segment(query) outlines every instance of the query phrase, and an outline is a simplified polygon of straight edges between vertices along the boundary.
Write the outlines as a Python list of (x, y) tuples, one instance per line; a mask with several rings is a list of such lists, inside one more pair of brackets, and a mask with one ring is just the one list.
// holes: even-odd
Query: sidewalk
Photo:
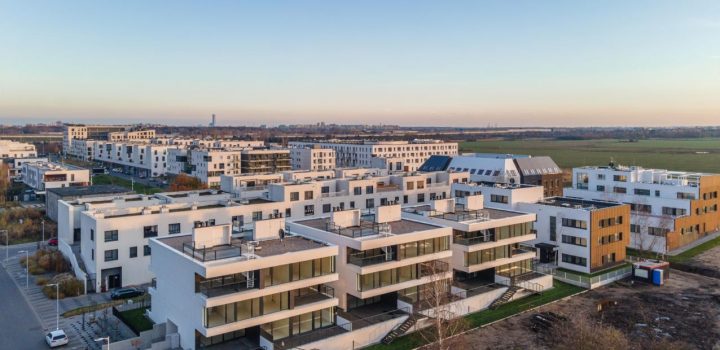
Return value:
[[(110, 336), (112, 341), (118, 341), (136, 336), (127, 326), (113, 315), (110, 308), (86, 314), (84, 322), (85, 326), (83, 331), (83, 315), (66, 318), (59, 316), (59, 328), (65, 330), (70, 342), (66, 348), (75, 350), (84, 349), (101, 350), (101, 344), (93, 339)], [(37, 316), (42, 326), (45, 331), (55, 329), (58, 322), (56, 300), (47, 298), (43, 293), (42, 287), (35, 285), (36, 277), (31, 275), (26, 289), (26, 283), (25, 268), (20, 265), (18, 256), (11, 256), (9, 260), (2, 264)], [(71, 298), (61, 299), (59, 303), (59, 311), (60, 315), (67, 311), (97, 303), (110, 302), (109, 292), (102, 294), (89, 294)]]
[(704, 237), (693, 242), (687, 245), (674, 250), (668, 252), (667, 255), (671, 256), (675, 256), (693, 248), (697, 247), (697, 246), (714, 239), (720, 236), (720, 231), (716, 231), (716, 232), (709, 234)]

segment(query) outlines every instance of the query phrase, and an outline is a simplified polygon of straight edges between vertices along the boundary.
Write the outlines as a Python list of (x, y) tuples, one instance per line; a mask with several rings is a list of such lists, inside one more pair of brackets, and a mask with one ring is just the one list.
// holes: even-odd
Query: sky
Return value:
[(494, 1), (391, 1), (246, 1), (122, 0), (112, 1), (0, 0), (0, 124), (65, 121), (110, 123), (141, 122), (187, 125), (207, 124), (214, 112), (220, 125), (270, 125), (299, 123), (396, 124), (407, 126), (614, 126), (720, 125), (720, 0)]

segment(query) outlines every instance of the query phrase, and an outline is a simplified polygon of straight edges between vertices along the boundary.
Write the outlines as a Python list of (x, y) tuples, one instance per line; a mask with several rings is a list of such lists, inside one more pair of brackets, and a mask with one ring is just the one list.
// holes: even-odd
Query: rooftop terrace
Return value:
[(562, 197), (549, 197), (537, 203), (539, 204), (553, 206), (570, 208), (586, 210), (591, 211), (597, 209), (601, 209), (623, 205), (627, 205), (622, 203), (609, 202), (590, 200), (585, 200), (576, 198)]
[(334, 225), (329, 218), (318, 218), (296, 222), (299, 224), (353, 238), (357, 238), (385, 234), (405, 234), (436, 229), (439, 227), (437, 226), (410, 220), (403, 219), (386, 223), (377, 223), (367, 220), (361, 220), (359, 225), (355, 226), (341, 227)]

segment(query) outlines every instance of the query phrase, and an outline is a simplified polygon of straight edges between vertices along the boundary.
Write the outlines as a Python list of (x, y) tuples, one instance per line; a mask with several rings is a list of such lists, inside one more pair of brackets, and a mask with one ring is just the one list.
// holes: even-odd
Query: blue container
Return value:
[(653, 270), (652, 271), (652, 283), (655, 285), (659, 286), (663, 284), (663, 272), (665, 272), (661, 269), (655, 269)]

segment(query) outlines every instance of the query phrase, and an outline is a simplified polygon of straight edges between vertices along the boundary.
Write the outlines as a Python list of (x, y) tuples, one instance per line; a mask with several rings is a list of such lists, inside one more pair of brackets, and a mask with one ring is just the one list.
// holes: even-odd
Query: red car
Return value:
[(58, 244), (58, 239), (56, 238), (52, 238), (48, 240), (47, 243), (50, 246), (57, 246)]

